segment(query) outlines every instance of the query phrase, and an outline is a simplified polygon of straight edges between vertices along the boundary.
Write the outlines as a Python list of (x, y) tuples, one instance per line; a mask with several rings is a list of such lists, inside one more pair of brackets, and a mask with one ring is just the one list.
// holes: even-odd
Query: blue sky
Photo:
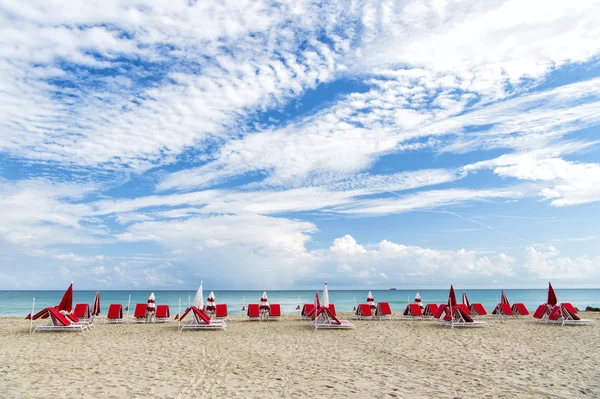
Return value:
[(600, 143), (600, 1), (571, 4), (564, 2), (375, 1), (263, 1), (175, 2), (114, 0), (84, 3), (0, 0), (0, 205), (0, 289), (54, 289), (74, 280), (78, 289), (163, 288), (195, 288), (200, 279), (213, 288), (313, 288), (327, 280), (332, 288), (444, 287), (451, 283), (467, 287), (542, 287), (549, 279), (560, 287), (597, 287), (600, 283)]

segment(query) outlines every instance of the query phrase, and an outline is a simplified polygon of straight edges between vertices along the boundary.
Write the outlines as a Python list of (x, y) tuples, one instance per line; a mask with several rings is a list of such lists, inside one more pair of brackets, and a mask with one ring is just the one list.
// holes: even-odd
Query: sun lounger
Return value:
[(379, 302), (376, 309), (375, 316), (377, 319), (382, 320), (391, 320), (392, 311), (388, 302)]
[(369, 304), (359, 304), (355, 313), (354, 318), (354, 319), (361, 320), (371, 320), (373, 319), (373, 315)]
[(108, 310), (107, 317), (105, 321), (105, 323), (113, 324), (118, 323), (122, 323), (126, 321), (123, 317), (122, 305), (120, 304), (110, 304)]
[(217, 304), (215, 307), (215, 319), (218, 320), (226, 320), (228, 314), (227, 313), (227, 305), (225, 304)]
[[(447, 311), (443, 319), (438, 321), (437, 324), (441, 326), (448, 327), (452, 328), (457, 327), (473, 328), (478, 327), (488, 327), (488, 323), (480, 321), (474, 321), (469, 315), (465, 313), (464, 308), (460, 306), (453, 306), (452, 315)], [(448, 306), (444, 307), (447, 310)]]
[(143, 303), (142, 304), (138, 303), (139, 304), (136, 304), (132, 322), (137, 323), (144, 323), (148, 322), (147, 313), (147, 304)]
[[(62, 314), (55, 308), (47, 308), (47, 310), (52, 323), (39, 326), (33, 332), (44, 331), (72, 331), (85, 332), (90, 326), (86, 323), (75, 323), (70, 321), (66, 316)], [(77, 317), (73, 316), (75, 319)]]
[(562, 325), (593, 325), (595, 321), (588, 319), (582, 319), (577, 315), (576, 311), (573, 306), (567, 303), (568, 304), (561, 304), (560, 309), (561, 307), (561, 313), (563, 321)]
[(169, 322), (170, 320), (170, 309), (168, 305), (158, 305), (156, 306), (155, 315), (155, 322)]
[(514, 315), (522, 316), (526, 316), (529, 315), (529, 312), (523, 303), (514, 303), (511, 308), (512, 311)]
[(182, 320), (191, 312), (193, 316), (191, 322), (183, 324), (181, 330), (226, 330), (226, 325), (225, 321), (219, 320), (211, 320), (209, 316), (203, 311), (194, 306), (190, 306), (181, 316), (180, 320)]
[(482, 304), (478, 303), (473, 303), (474, 304), (471, 304), (470, 312), (471, 310), (471, 315), (476, 316), (483, 316), (487, 315), (487, 311), (485, 309)]
[(552, 309), (548, 304), (543, 304), (539, 305), (535, 312), (534, 311), (533, 317), (543, 322), (543, 321), (547, 321)]
[(414, 320), (418, 319), (422, 320), (423, 318), (423, 314), (421, 310), (419, 305), (415, 303), (412, 303), (408, 304), (403, 313), (402, 319), (409, 319)]
[(446, 309), (447, 305), (443, 304), (441, 304), (437, 309), (437, 310), (433, 317), (436, 319), (440, 319), (441, 317), (444, 313)]
[(261, 321), (260, 308), (258, 304), (249, 304), (248, 307), (247, 314), (249, 318), (249, 321)]
[(316, 310), (314, 321), (311, 323), (311, 327), (316, 330), (317, 329), (354, 329), (355, 327), (352, 323), (346, 320), (341, 320), (336, 318), (332, 313), (328, 307), (323, 306)]
[(312, 315), (315, 310), (315, 305), (313, 304), (304, 304), (301, 313), (301, 319), (304, 320), (310, 320), (312, 319)]
[(269, 310), (267, 318), (268, 321), (280, 321), (281, 319), (281, 309), (280, 304), (270, 304)]
[(88, 304), (76, 304), (72, 314), (76, 316), (79, 320), (86, 321), (90, 320), (92, 318), (89, 306)]
[(423, 312), (423, 317), (426, 318), (434, 318), (438, 311), (438, 305), (436, 304), (427, 304)]
[(500, 302), (492, 312), (492, 315), (501, 317), (508, 316), (514, 316), (514, 315), (510, 307), (510, 305), (501, 303)]

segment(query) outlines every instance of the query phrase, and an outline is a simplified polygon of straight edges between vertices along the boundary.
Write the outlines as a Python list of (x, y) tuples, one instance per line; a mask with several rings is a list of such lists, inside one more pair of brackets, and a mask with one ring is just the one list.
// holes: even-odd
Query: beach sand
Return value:
[[(487, 319), (491, 327), (483, 329), (451, 329), (436, 327), (432, 321), (354, 321), (357, 330), (341, 331), (312, 331), (308, 323), (290, 315), (279, 322), (247, 322), (243, 316), (230, 317), (226, 331), (177, 331), (177, 323), (106, 325), (99, 319), (96, 328), (88, 333), (28, 333), (29, 321), (15, 318), (0, 318), (0, 397), (13, 398), (233, 398), (257, 397), (400, 398), (511, 398), (542, 397), (555, 398), (600, 397), (600, 327), (561, 327), (534, 323), (531, 317), (516, 319)], [(588, 312), (581, 314), (600, 323), (600, 314)]]

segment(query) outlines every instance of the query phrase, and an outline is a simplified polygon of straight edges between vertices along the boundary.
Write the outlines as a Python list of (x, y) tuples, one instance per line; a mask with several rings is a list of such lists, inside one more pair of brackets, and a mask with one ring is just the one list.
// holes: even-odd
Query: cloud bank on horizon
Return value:
[(79, 288), (194, 288), (200, 279), (213, 288), (312, 288), (327, 280), (332, 287), (443, 287), (451, 282), (464, 287), (542, 287), (548, 279), (568, 287), (600, 285), (600, 151), (600, 1), (563, 2), (477, 1), (199, 1), (117, 0), (81, 2), (0, 0), (0, 161), (0, 289), (59, 288), (74, 280)]

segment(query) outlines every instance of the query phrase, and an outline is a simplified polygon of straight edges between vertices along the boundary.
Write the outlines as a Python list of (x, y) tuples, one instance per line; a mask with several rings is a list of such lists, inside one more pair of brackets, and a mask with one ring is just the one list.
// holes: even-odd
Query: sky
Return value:
[(441, 288), (451, 284), (475, 288), (544, 288), (549, 280), (557, 287), (600, 287), (600, 1), (429, 1), (111, 0), (77, 2), (61, 0), (0, 0), (0, 191), (0, 289), (60, 289), (73, 280), (75, 289), (194, 289), (202, 279), (206, 288), (223, 289), (313, 289), (328, 280), (330, 288)]

